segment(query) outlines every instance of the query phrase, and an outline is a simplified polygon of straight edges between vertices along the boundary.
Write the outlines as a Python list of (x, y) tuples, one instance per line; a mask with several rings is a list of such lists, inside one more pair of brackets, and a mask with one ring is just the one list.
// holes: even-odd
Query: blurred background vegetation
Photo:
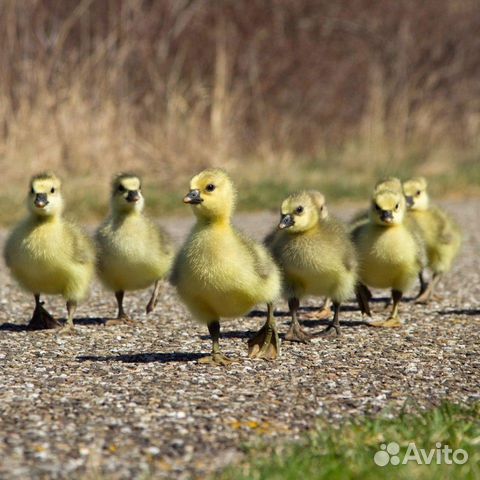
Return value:
[(6, 223), (21, 215), (20, 204), (26, 193), (28, 177), (39, 170), (54, 169), (64, 178), (70, 209), (87, 221), (106, 212), (110, 175), (120, 170), (135, 170), (144, 175), (150, 206), (155, 214), (177, 213), (190, 177), (200, 169), (214, 164), (229, 169), (241, 190), (241, 208), (276, 208), (279, 200), (289, 191), (305, 187), (322, 189), (330, 200), (365, 198), (376, 178), (388, 174), (410, 175), (415, 172), (431, 177), (434, 194), (470, 195), (480, 193), (480, 11), (477, 0), (233, 0), (0, 0), (0, 164), (3, 178), (1, 220)]

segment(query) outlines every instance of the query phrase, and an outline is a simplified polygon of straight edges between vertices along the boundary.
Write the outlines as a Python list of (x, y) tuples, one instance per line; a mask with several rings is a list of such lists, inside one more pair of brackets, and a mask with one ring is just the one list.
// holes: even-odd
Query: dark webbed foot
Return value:
[(333, 321), (331, 321), (324, 330), (323, 330), (318, 334), (321, 336), (326, 336), (324, 337), (335, 335), (335, 336), (339, 336), (341, 335), (341, 331), (338, 325), (335, 325)]
[(280, 354), (280, 342), (273, 312), (273, 306), (268, 303), (268, 315), (266, 323), (263, 326), (248, 342), (249, 357), (254, 358), (270, 360), (276, 359)]
[(306, 332), (302, 329), (298, 323), (292, 323), (288, 331), (284, 337), (286, 341), (289, 341), (303, 343), (307, 343), (311, 340), (311, 335)]
[(107, 319), (105, 322), (105, 326), (126, 325), (132, 325), (135, 323), (123, 309), (123, 305), (124, 291), (118, 291), (114, 293), (117, 301), (118, 311), (117, 318)]
[(50, 329), (57, 329), (62, 327), (62, 324), (51, 315), (43, 306), (43, 302), (40, 301), (39, 296), (35, 295), (35, 299), (36, 303), (34, 311), (31, 319), (26, 329), (30, 331)]
[(328, 326), (321, 332), (320, 333), (321, 336), (327, 336), (331, 335), (335, 333), (337, 337), (341, 335), (339, 320), (340, 304), (335, 302), (334, 303), (334, 317), (331, 322), (329, 322)]
[(298, 320), (298, 316), (297, 312), (300, 304), (298, 298), (292, 296), (288, 302), (291, 315), (292, 319), (289, 330), (285, 336), (285, 341), (291, 341), (303, 343), (306, 343), (310, 340), (311, 336), (301, 328), (300, 324)]

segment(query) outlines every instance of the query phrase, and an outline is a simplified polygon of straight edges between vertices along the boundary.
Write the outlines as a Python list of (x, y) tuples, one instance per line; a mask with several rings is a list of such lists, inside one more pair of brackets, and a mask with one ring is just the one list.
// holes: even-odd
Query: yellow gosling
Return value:
[(98, 229), (95, 237), (98, 251), (97, 268), (98, 275), (104, 285), (110, 290), (115, 292), (118, 308), (117, 318), (106, 321), (108, 325), (132, 321), (124, 310), (123, 301), (125, 291), (131, 291), (144, 289), (154, 284), (152, 295), (146, 309), (147, 313), (151, 312), (156, 304), (161, 280), (167, 275), (173, 261), (174, 251), (168, 236), (143, 213), (144, 205), (144, 199), (141, 189), (141, 181), (139, 177), (133, 174), (120, 174), (112, 181), (111, 204), (111, 213), (102, 225)]
[(268, 309), (267, 321), (260, 331), (249, 341), (249, 357), (254, 358), (274, 359), (280, 354), (280, 345), (273, 312), (273, 302), (280, 296), (281, 282), (279, 269), (265, 247), (254, 242), (235, 229), (230, 222), (234, 207), (236, 194), (232, 181), (224, 171), (219, 169), (206, 169), (191, 179), (189, 191), (183, 201), (190, 205), (197, 221), (177, 257), (172, 272), (171, 280), (179, 295), (195, 318), (200, 322), (207, 324), (212, 340), (212, 355), (202, 361), (225, 365), (231, 361), (221, 353), (219, 344), (220, 319), (244, 316), (258, 303), (267, 303)]
[(94, 249), (91, 241), (79, 228), (62, 217), (63, 203), (60, 180), (54, 173), (43, 173), (32, 177), (27, 201), (28, 214), (11, 232), (6, 243), (4, 254), (6, 262), (13, 276), (24, 289), (32, 293), (35, 299), (35, 310), (26, 329), (33, 330), (54, 328), (61, 326), (42, 305), (40, 294), (61, 295), (65, 298), (68, 316), (64, 331), (71, 331), (74, 327), (73, 319), (77, 303), (86, 296), (94, 272), (95, 256)]
[[(375, 191), (373, 195), (369, 221), (355, 228), (352, 235), (357, 248), (359, 263), (359, 275), (361, 283), (370, 287), (384, 289), (391, 289), (392, 293), (393, 307), (388, 321), (370, 322), (374, 326), (398, 327), (402, 325), (398, 312), (398, 305), (404, 292), (410, 287), (425, 264), (425, 253), (423, 241), (418, 233), (418, 228), (406, 216), (406, 202), (402, 192), (385, 189)], [(362, 311), (370, 315), (368, 304), (368, 294), (361, 284), (357, 293)]]
[(281, 205), (281, 220), (278, 226), (279, 230), (268, 243), (273, 255), (281, 267), (284, 275), (284, 295), (288, 301), (292, 320), (290, 328), (285, 338), (288, 340), (304, 342), (310, 337), (301, 329), (297, 315), (300, 299), (308, 295), (324, 295), (333, 300), (334, 316), (332, 321), (323, 333), (335, 332), (340, 335), (339, 314), (341, 303), (354, 294), (357, 280), (357, 265), (354, 248), (346, 228), (335, 218), (320, 215), (325, 210), (323, 195), (322, 202), (319, 209), (318, 193), (302, 192), (288, 197)]
[(432, 279), (429, 284), (424, 280), (423, 271), (418, 274), (421, 286), (416, 301), (422, 303), (428, 302), (434, 292), (435, 288), (442, 276), (450, 270), (453, 262), (459, 251), (461, 244), (462, 236), (459, 228), (451, 218), (437, 206), (431, 204), (427, 189), (427, 181), (422, 177), (415, 177), (403, 183), (403, 190), (406, 198), (408, 209), (408, 215), (412, 217), (418, 225), (426, 245), (428, 265), (432, 272)]

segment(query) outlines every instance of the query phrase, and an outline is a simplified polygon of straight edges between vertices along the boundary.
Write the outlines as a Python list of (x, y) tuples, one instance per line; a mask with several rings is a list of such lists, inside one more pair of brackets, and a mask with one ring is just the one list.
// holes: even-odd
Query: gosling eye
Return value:
[(298, 206), (295, 210), (296, 214), (301, 215), (304, 211), (304, 207), (302, 206)]
[(416, 193), (416, 196), (418, 196), (422, 193), (421, 192), (419, 189)]
[(399, 206), (398, 202), (395, 206), (395, 207), (396, 212), (399, 208)]
[(34, 191), (33, 185), (30, 190), (31, 195), (32, 194), (35, 194), (35, 189)]
[(119, 185), (118, 190), (120, 192), (125, 192), (126, 190), (124, 186), (123, 185)]
[(213, 192), (216, 188), (217, 187), (213, 184), (208, 184), (206, 187), (206, 191), (209, 192)]
[(55, 189), (53, 186), (50, 191), (50, 193), (54, 194), (55, 193)]

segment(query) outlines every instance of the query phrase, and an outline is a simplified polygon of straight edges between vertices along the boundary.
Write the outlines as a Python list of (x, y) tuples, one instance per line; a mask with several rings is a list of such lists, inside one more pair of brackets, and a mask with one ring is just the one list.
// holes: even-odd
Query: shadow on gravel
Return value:
[[(303, 320), (300, 318), (302, 325), (306, 327), (311, 328), (318, 326), (325, 326), (329, 325), (330, 321), (329, 319), (313, 320), (315, 319), (305, 319)], [(340, 320), (340, 326), (343, 328), (352, 328), (362, 326), (368, 326), (367, 322), (361, 320), (355, 321), (344, 321)]]
[(130, 354), (125, 354), (106, 356), (79, 356), (75, 359), (80, 362), (91, 361), (105, 362), (116, 361), (127, 363), (148, 363), (157, 362), (161, 363), (180, 362), (186, 362), (195, 361), (207, 355), (202, 353), (180, 352), (175, 352), (173, 353), (152, 353)]
[(443, 310), (439, 310), (435, 313), (437, 313), (441, 315), (463, 315), (476, 316), (480, 316), (480, 309), (474, 309), (461, 309)]
[(4, 323), (0, 325), (0, 331), (20, 332), (28, 331), (27, 330), (27, 325), (21, 325), (10, 323)]
[[(82, 317), (84, 318), (75, 318), (73, 322), (77, 325), (85, 326), (98, 325), (105, 325), (107, 319), (94, 317), (95, 318), (86, 317)], [(62, 319), (62, 320), (66, 322), (66, 319)]]

